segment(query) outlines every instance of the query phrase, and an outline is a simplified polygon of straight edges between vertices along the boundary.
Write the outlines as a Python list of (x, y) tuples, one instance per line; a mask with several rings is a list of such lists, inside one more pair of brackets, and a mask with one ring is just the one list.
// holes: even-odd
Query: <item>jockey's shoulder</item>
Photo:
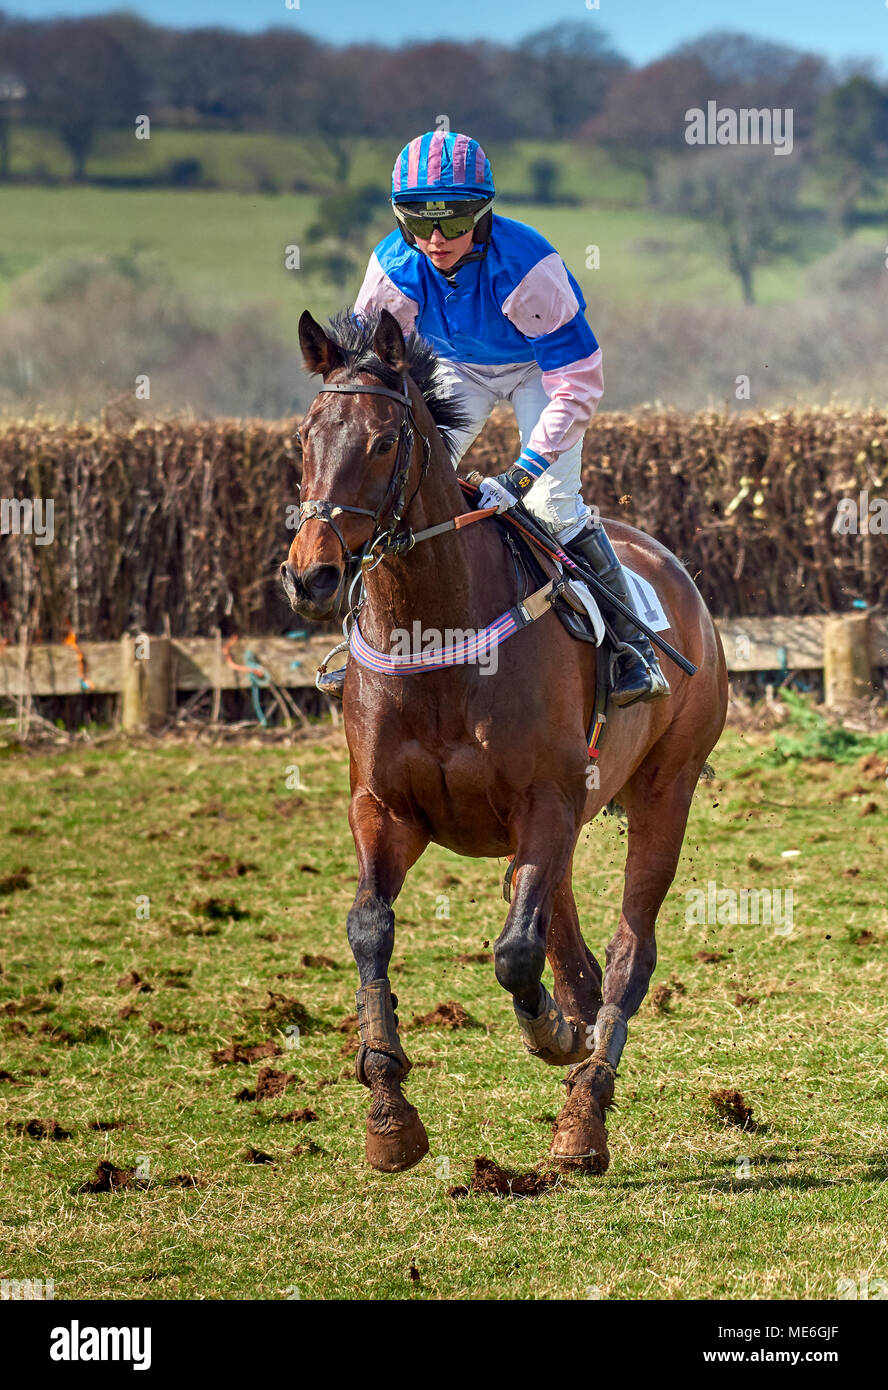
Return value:
[(529, 258), (531, 262), (553, 253), (556, 249), (537, 229), (530, 225), (495, 213), (492, 220), (492, 241), (497, 243), (502, 252), (515, 253)]
[(403, 239), (399, 230), (395, 228), (376, 244), (373, 253), (383, 270), (387, 272), (393, 268), (403, 267), (412, 264), (420, 254), (415, 248), (408, 245)]
[(495, 266), (494, 275), (506, 288), (513, 287), (533, 273), (535, 268), (555, 257), (561, 262), (560, 252), (535, 228), (517, 220), (494, 215), (491, 248), (494, 253)]

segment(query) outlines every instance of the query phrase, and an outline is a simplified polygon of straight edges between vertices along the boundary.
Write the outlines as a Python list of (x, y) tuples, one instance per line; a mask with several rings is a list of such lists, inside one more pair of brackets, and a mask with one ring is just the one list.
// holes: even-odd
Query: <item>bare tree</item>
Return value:
[(847, 232), (852, 229), (858, 202), (862, 196), (875, 190), (877, 176), (884, 174), (888, 165), (888, 93), (866, 76), (856, 75), (827, 94), (819, 108), (814, 141), (819, 163), (835, 199), (835, 219)]
[(700, 152), (663, 166), (659, 173), (660, 196), (664, 209), (699, 219), (707, 225), (741, 286), (744, 302), (754, 304), (754, 270), (779, 253), (792, 251), (796, 237), (792, 220), (798, 206), (798, 189), (801, 167), (798, 159), (777, 158), (770, 149), (735, 148)]
[(614, 81), (630, 67), (628, 61), (614, 49), (606, 32), (593, 22), (560, 22), (528, 36), (517, 46), (514, 76), (522, 93), (530, 96), (544, 115), (545, 125), (534, 132), (540, 137), (564, 138), (574, 134), (584, 122), (594, 116), (603, 106), (608, 90)]
[(74, 177), (82, 180), (99, 127), (132, 122), (142, 112), (145, 89), (144, 76), (121, 43), (96, 20), (30, 25), (17, 46), (17, 65), (28, 92), (24, 105), (28, 116), (54, 130), (72, 157)]
[(792, 108), (795, 135), (798, 140), (808, 140), (813, 130), (815, 115), (819, 101), (834, 79), (829, 64), (818, 56), (784, 45), (741, 33), (714, 31), (676, 48), (674, 56), (701, 62), (706, 69), (712, 84), (707, 96), (728, 107), (747, 107)]
[(579, 134), (580, 140), (601, 145), (615, 155), (624, 166), (644, 173), (649, 200), (655, 202), (657, 197), (656, 169), (659, 158), (666, 153), (678, 154), (685, 149), (686, 110), (705, 103), (709, 89), (707, 69), (698, 58), (671, 57), (629, 72), (616, 80), (609, 90), (602, 112), (583, 126)]

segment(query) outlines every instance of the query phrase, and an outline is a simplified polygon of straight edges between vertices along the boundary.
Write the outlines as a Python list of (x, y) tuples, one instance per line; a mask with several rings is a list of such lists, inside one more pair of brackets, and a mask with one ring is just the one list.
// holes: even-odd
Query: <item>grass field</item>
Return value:
[[(164, 174), (175, 161), (199, 160), (202, 180), (217, 187), (247, 191), (276, 184), (283, 191), (296, 184), (335, 187), (338, 167), (332, 149), (317, 137), (259, 132), (167, 128), (153, 124), (149, 140), (137, 140), (133, 131), (100, 131), (88, 164), (88, 176), (98, 179), (154, 178)], [(486, 145), (500, 190), (514, 197), (531, 192), (530, 164), (543, 158), (558, 166), (558, 195), (620, 205), (644, 202), (644, 181), (641, 175), (620, 165), (601, 150), (580, 144), (521, 140)], [(18, 126), (12, 134), (10, 170), (14, 176), (63, 180), (71, 177), (71, 159), (53, 132), (34, 126)], [(351, 138), (343, 142), (349, 156), (349, 185), (387, 185), (397, 152), (413, 133), (393, 125), (391, 138)]]
[[(367, 231), (360, 267), (347, 285), (331, 285), (304, 233), (318, 217), (319, 194), (289, 191), (295, 186), (336, 186), (332, 152), (315, 139), (244, 133), (156, 129), (146, 142), (120, 132), (102, 133), (89, 167), (93, 178), (154, 177), (176, 160), (199, 159), (204, 179), (217, 186), (191, 189), (101, 187), (60, 182), (55, 186), (13, 184), (3, 189), (0, 258), (0, 314), (10, 306), (18, 278), (53, 257), (119, 256), (146, 249), (166, 266), (182, 290), (219, 309), (253, 306), (293, 340), (298, 311), (307, 302), (315, 313), (328, 314), (355, 297), (371, 247), (392, 225), (385, 212)], [(643, 178), (598, 150), (582, 146), (521, 142), (490, 150), (500, 191), (507, 195), (498, 210), (537, 227), (558, 249), (582, 285), (594, 324), (596, 303), (654, 305), (692, 301), (740, 302), (740, 289), (706, 226), (692, 219), (666, 215), (646, 203)], [(837, 245), (837, 233), (821, 217), (828, 200), (815, 175), (807, 176), (804, 203), (810, 218), (802, 224), (797, 249), (756, 272), (756, 296), (763, 305), (792, 301), (811, 289), (812, 268)], [(25, 127), (14, 132), (11, 169), (20, 176), (39, 167), (56, 180), (69, 177), (65, 152), (47, 132)], [(401, 137), (350, 141), (349, 185), (388, 188), (392, 159)], [(531, 201), (530, 165), (540, 157), (552, 161), (560, 171), (559, 192), (577, 203), (545, 205)], [(297, 273), (284, 269), (284, 248), (295, 243), (301, 247), (302, 270)], [(586, 268), (588, 246), (600, 249), (600, 268)], [(860, 239), (880, 245), (877, 226), (861, 230)]]
[[(317, 198), (303, 194), (267, 195), (226, 191), (116, 190), (85, 187), (15, 187), (3, 192), (3, 246), (0, 252), (0, 312), (9, 307), (17, 279), (53, 257), (120, 256), (137, 251), (149, 252), (168, 268), (176, 283), (211, 307), (263, 306), (295, 340), (295, 323), (305, 302), (317, 313), (328, 314), (356, 296), (365, 264), (349, 283), (337, 289), (313, 263), (312, 247), (305, 244), (305, 230), (317, 217)], [(700, 223), (639, 208), (553, 207), (517, 202), (502, 205), (503, 214), (536, 226), (558, 249), (583, 287), (593, 323), (596, 302), (659, 304), (708, 297), (731, 303), (739, 302), (739, 289)], [(758, 272), (756, 283), (760, 303), (776, 303), (801, 294), (811, 265), (833, 248), (834, 241), (819, 227), (810, 228), (802, 260), (785, 257)], [(285, 247), (300, 245), (302, 268), (298, 273), (284, 269)], [(391, 226), (384, 217), (367, 234), (366, 256)], [(600, 269), (586, 268), (587, 248), (594, 245), (600, 249)]]
[[(612, 1167), (604, 1178), (565, 1177), (541, 1197), (448, 1196), (482, 1154), (513, 1170), (545, 1169), (550, 1120), (561, 1106), (560, 1072), (523, 1056), (510, 1007), (488, 963), (458, 963), (457, 956), (484, 953), (502, 925), (501, 865), (429, 850), (401, 895), (393, 975), (403, 1023), (453, 999), (465, 1007), (477, 1027), (407, 1026), (403, 1037), (415, 1066), (407, 1087), (429, 1130), (432, 1153), (408, 1175), (384, 1176), (363, 1167), (364, 1092), (351, 1076), (351, 1036), (338, 1027), (354, 1009), (355, 976), (343, 930), (355, 877), (346, 817), (347, 767), (341, 733), (286, 746), (109, 745), (51, 754), (6, 751), (3, 761), (4, 818), (0, 836), (0, 1069), (0, 1277), (54, 1279), (55, 1298), (302, 1299), (835, 1298), (838, 1279), (888, 1278), (886, 793), (881, 770), (816, 762), (770, 767), (766, 737), (728, 732), (713, 757), (720, 780), (700, 785), (678, 878), (660, 916), (659, 1005), (647, 1001), (632, 1024), (609, 1123)], [(618, 913), (624, 828), (611, 818), (584, 831), (577, 860), (578, 901), (590, 944), (601, 958)], [(794, 928), (686, 924), (686, 891), (712, 881), (721, 887), (795, 890)], [(741, 1091), (756, 1127), (740, 1128), (718, 1117), (709, 1095), (725, 1087)], [(81, 1192), (102, 1160), (145, 1176), (121, 1191)], [(266, 1065), (295, 1078), (277, 1099), (236, 1100)], [(211, 1054), (233, 1042), (278, 1045), (280, 1056), (214, 1066)], [(32, 1138), (31, 1120), (55, 1121), (68, 1138)], [(272, 1156), (274, 1164), (244, 1161), (248, 1149)], [(279, 1118), (308, 1108), (317, 1121)]]

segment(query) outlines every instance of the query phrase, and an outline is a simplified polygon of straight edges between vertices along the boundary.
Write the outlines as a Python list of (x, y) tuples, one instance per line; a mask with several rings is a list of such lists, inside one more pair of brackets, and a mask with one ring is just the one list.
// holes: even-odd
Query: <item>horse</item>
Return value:
[[(358, 861), (357, 888), (345, 926), (359, 975), (357, 1079), (370, 1090), (365, 1159), (376, 1170), (400, 1173), (428, 1153), (427, 1131), (402, 1089), (411, 1065), (401, 1044), (388, 970), (395, 940), (394, 904), (412, 866), (432, 841), (464, 856), (509, 859), (512, 891), (504, 926), (493, 947), (495, 978), (511, 998), (525, 1049), (544, 1063), (566, 1068), (567, 1097), (554, 1126), (550, 1160), (563, 1170), (604, 1173), (610, 1161), (605, 1123), (630, 1020), (645, 998), (657, 958), (655, 932), (658, 911), (675, 876), (693, 793), (726, 720), (727, 672), (719, 634), (686, 567), (657, 540), (618, 520), (605, 523), (620, 560), (652, 583), (669, 619), (672, 643), (699, 669), (692, 677), (664, 656), (670, 697), (611, 711), (596, 776), (591, 776), (587, 736), (602, 651), (574, 639), (550, 610), (497, 646), (495, 662), (470, 661), (410, 671), (375, 669), (366, 652), (385, 653), (397, 632), (480, 633), (515, 602), (516, 568), (500, 527), (468, 508), (450, 456), (450, 433), (462, 423), (458, 403), (440, 396), (434, 350), (414, 333), (407, 342), (394, 316), (385, 310), (363, 318), (341, 313), (325, 329), (304, 311), (298, 335), (306, 368), (324, 381), (296, 433), (302, 468), (300, 516), (280, 577), (292, 608), (303, 618), (321, 621), (338, 613), (359, 559), (365, 587), (343, 689), (343, 718), (350, 762), (349, 822)], [(622, 910), (602, 968), (583, 939), (572, 884), (572, 860), (581, 829), (614, 800), (625, 809), (628, 830)], [(552, 995), (541, 981), (547, 958), (555, 980)], [(356, 660), (355, 636), (359, 635), (366, 660)]]

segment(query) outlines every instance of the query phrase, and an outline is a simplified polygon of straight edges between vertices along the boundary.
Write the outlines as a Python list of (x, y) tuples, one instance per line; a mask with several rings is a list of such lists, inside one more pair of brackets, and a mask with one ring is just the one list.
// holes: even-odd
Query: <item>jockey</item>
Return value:
[[(483, 482), (480, 505), (509, 509), (520, 499), (530, 514), (564, 546), (570, 544), (617, 597), (634, 612), (635, 606), (619, 561), (604, 530), (580, 495), (582, 437), (603, 393), (601, 350), (585, 318), (583, 292), (556, 251), (534, 228), (491, 212), (495, 189), (489, 162), (478, 142), (465, 135), (438, 130), (415, 138), (400, 152), (393, 169), (392, 204), (397, 226), (374, 250), (354, 308), (356, 314), (387, 308), (408, 337), (414, 330), (433, 346), (439, 358), (439, 376), (465, 407), (471, 423), (455, 440), (454, 463), (471, 447), (497, 401), (511, 400), (520, 432), (521, 454), (511, 467)], [(611, 610), (608, 617), (622, 646), (615, 662), (613, 701), (622, 706), (670, 694), (649, 640), (626, 618)], [(319, 689), (341, 695), (344, 669), (318, 678)]]

